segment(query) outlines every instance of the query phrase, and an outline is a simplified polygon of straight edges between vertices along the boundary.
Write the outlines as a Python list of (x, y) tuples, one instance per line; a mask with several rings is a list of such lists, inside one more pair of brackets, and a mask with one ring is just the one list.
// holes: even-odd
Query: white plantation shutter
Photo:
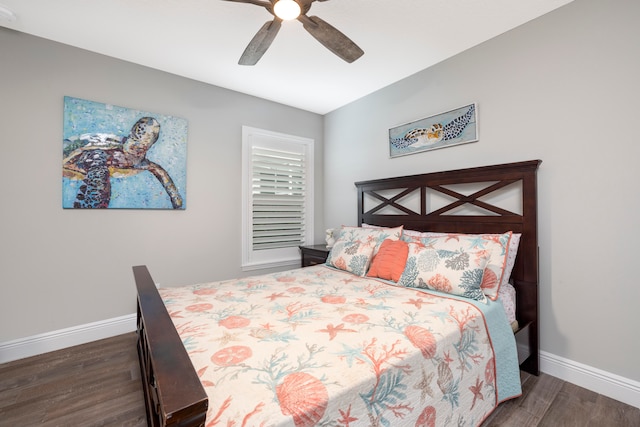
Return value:
[(313, 232), (313, 140), (243, 126), (243, 269), (247, 270), (259, 268), (289, 265), (299, 265), (300, 259), (298, 245), (312, 243)]
[(252, 169), (253, 173), (252, 188), (252, 220), (253, 235), (252, 244), (253, 250), (257, 250), (299, 246), (305, 242), (305, 203), (306, 185), (305, 152), (290, 152), (258, 147), (252, 147)]

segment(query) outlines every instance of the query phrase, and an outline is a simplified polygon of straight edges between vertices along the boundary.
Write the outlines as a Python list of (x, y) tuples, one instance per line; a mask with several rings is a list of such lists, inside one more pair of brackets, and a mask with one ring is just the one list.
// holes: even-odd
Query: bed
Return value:
[[(133, 267), (138, 294), (138, 348), (149, 426), (275, 425), (282, 426), (345, 425), (480, 425), (500, 402), (520, 395), (518, 368), (538, 375), (538, 271), (536, 174), (540, 160), (358, 182), (358, 225), (344, 228), (325, 265), (235, 280), (157, 290), (146, 266)], [(460, 283), (490, 283), (487, 288), (452, 285), (449, 281), (420, 281), (424, 260), (451, 254), (446, 263), (466, 257), (466, 268), (456, 268)], [(390, 276), (381, 266), (376, 277), (363, 276), (389, 258), (390, 247), (409, 247), (405, 265), (418, 266)], [(487, 273), (491, 264), (515, 235), (519, 237), (517, 253), (512, 253), (510, 277), (494, 277)], [(512, 330), (493, 289), (507, 278), (515, 290), (515, 325)], [(365, 268), (360, 260), (366, 244), (354, 249), (350, 242), (368, 240), (362, 236), (373, 236)], [(518, 193), (518, 207), (506, 209), (499, 203), (514, 187)], [(461, 241), (483, 235), (483, 244), (472, 251), (462, 248)]]

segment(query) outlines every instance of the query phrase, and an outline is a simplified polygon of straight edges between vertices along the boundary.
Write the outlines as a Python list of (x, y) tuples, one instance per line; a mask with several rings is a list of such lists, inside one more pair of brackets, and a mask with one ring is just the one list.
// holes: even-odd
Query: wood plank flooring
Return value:
[(0, 426), (146, 426), (146, 416), (137, 355), (135, 332), (0, 365)]
[(628, 405), (545, 374), (536, 377), (526, 373), (521, 373), (523, 394), (519, 398), (502, 403), (484, 423), (481, 427), (515, 426), (525, 427), (640, 427), (640, 409)]
[[(146, 418), (136, 350), (136, 337), (135, 332), (0, 365), (0, 426), (146, 426)], [(481, 427), (513, 426), (518, 427), (579, 427), (640, 427), (640, 410), (558, 379), (544, 374), (537, 377), (522, 373), (523, 394), (519, 399), (503, 402)]]

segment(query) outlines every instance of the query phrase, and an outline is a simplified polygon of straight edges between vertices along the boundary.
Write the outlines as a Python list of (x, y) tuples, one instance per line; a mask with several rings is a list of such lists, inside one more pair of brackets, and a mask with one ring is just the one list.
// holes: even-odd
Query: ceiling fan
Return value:
[(266, 22), (249, 43), (239, 60), (238, 65), (255, 65), (269, 48), (280, 28), (283, 20), (289, 20), (296, 19), (302, 23), (305, 30), (329, 50), (348, 63), (355, 61), (364, 54), (363, 50), (341, 32), (317, 16), (306, 16), (314, 1), (328, 1), (326, 0), (224, 0), (242, 3), (249, 3), (263, 7), (274, 16), (274, 20)]

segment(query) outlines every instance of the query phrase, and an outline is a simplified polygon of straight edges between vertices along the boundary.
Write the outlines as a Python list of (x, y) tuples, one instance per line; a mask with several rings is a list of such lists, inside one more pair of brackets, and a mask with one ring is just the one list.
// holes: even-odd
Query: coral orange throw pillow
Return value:
[(366, 276), (371, 277), (376, 277), (397, 282), (400, 278), (404, 270), (408, 255), (408, 244), (401, 240), (390, 240), (388, 239), (383, 241), (377, 253), (373, 259), (371, 266)]

